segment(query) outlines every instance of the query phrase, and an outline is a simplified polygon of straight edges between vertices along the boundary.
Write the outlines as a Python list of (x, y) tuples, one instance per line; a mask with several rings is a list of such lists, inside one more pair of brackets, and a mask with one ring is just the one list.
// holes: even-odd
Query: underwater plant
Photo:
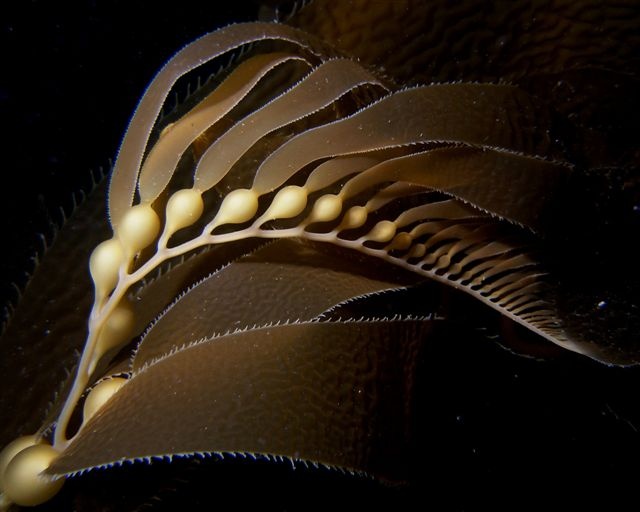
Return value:
[[(60, 371), (77, 363), (66, 381), (46, 373), (15, 378), (27, 382), (20, 399), (30, 405), (32, 419), (18, 416), (4, 428), (28, 434), (5, 448), (0, 475), (5, 500), (29, 506), (48, 500), (60, 489), (64, 478), (130, 461), (214, 453), (316, 464), (391, 480), (404, 478), (416, 411), (415, 383), (426, 340), (442, 339), (440, 315), (447, 288), (466, 295), (502, 316), (509, 330), (521, 326), (542, 340), (612, 365), (637, 364), (637, 317), (612, 306), (629, 298), (578, 288), (561, 264), (548, 257), (553, 247), (569, 247), (577, 237), (558, 241), (560, 228), (574, 213), (572, 191), (607, 164), (633, 182), (633, 167), (589, 146), (592, 126), (583, 121), (584, 105), (578, 101), (551, 103), (545, 94), (561, 73), (566, 80), (603, 65), (591, 48), (568, 57), (539, 45), (522, 64), (523, 45), (501, 57), (498, 71), (458, 59), (459, 68), (415, 71), (434, 49), (422, 43), (413, 61), (369, 42), (362, 49), (355, 27), (347, 27), (342, 38), (314, 20), (335, 18), (330, 2), (314, 2), (284, 23), (232, 24), (201, 38), (174, 55), (151, 83), (134, 114), (109, 177), (74, 214), (43, 261), (25, 293), (24, 303), (41, 310), (26, 294), (33, 290), (61, 320), (47, 338), (24, 345), (24, 321), (16, 314), (4, 333), (7, 353), (19, 346), (26, 360), (45, 350)], [(60, 273), (76, 308), (75, 318), (59, 313), (69, 307), (65, 302), (52, 303), (37, 281), (52, 285), (46, 261), (58, 261), (78, 247), (86, 251), (85, 264)], [(180, 78), (215, 60), (235, 59), (173, 110), (162, 111), (167, 97)], [(359, 15), (394, 19), (390, 8)], [(25, 431), (41, 414), (52, 399), (45, 422)], [(440, 13), (441, 4), (417, 2), (412, 13), (427, 6)], [(77, 362), (72, 350), (84, 346)], [(593, 314), (604, 301), (602, 318)], [(107, 195), (108, 212), (99, 208)], [(429, 20), (431, 10), (415, 19)], [(588, 265), (580, 261), (575, 276)]]

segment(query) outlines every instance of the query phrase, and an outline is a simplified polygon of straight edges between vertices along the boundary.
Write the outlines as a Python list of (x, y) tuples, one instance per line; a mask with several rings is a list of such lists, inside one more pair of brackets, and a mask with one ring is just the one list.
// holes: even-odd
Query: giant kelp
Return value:
[[(210, 142), (234, 141), (233, 132), (248, 132), (237, 120), (246, 116), (249, 106), (233, 111), (231, 120), (203, 135), (199, 132), (182, 134), (181, 127), (192, 127), (208, 100), (183, 108), (179, 116), (156, 128), (157, 139), (144, 162), (151, 162), (163, 146), (174, 148), (175, 140), (185, 140), (191, 155), (175, 161), (179, 168), (175, 174), (172, 165), (162, 174), (155, 163), (142, 165), (139, 194), (143, 202), (157, 201), (153, 204), (162, 217), (162, 206), (168, 199), (160, 193), (167, 183), (171, 189), (188, 187), (194, 160), (204, 161), (213, 154), (213, 163), (226, 158), (215, 152), (242, 154), (264, 132), (269, 143), (253, 147), (246, 160), (232, 161), (217, 176), (225, 179), (205, 197), (206, 208), (196, 232), (179, 233), (166, 250), (176, 257), (182, 251), (247, 236), (290, 237), (291, 235), (352, 247), (469, 291), (549, 338), (609, 362), (635, 362), (633, 347), (625, 335), (606, 340), (572, 321), (574, 310), (562, 310), (557, 298), (567, 293), (565, 284), (545, 277), (544, 245), (540, 249), (540, 237), (554, 236), (544, 216), (561, 208), (563, 193), (577, 171), (565, 151), (551, 137), (558, 113), (534, 101), (540, 97), (540, 90), (529, 91), (522, 84), (446, 84), (405, 90), (388, 75), (351, 65), (342, 77), (355, 78), (349, 94), (319, 92), (317, 113), (311, 105), (304, 112), (309, 114), (301, 120), (294, 113), (289, 120), (276, 122), (273, 115), (264, 116), (270, 123), (241, 149)], [(334, 68), (326, 80), (339, 76), (334, 73), (349, 64), (325, 44), (314, 42), (312, 37), (286, 36), (303, 49), (258, 44), (239, 66), (221, 76), (222, 85), (233, 84), (237, 73), (256, 67), (290, 66), (280, 75), (269, 76), (269, 88), (255, 94), (276, 97), (299, 79)], [(129, 207), (137, 165), (130, 165), (129, 178), (123, 180), (131, 192), (120, 190), (112, 182), (111, 204), (112, 221), (117, 224)], [(332, 460), (325, 455), (314, 458), (326, 464), (384, 473), (362, 461)], [(215, 180), (211, 178), (212, 166), (197, 164), (196, 187), (203, 191)], [(184, 295), (164, 318), (177, 314), (179, 304), (198, 290), (205, 290), (213, 276)], [(286, 340), (297, 328), (275, 326), (269, 335)], [(134, 265), (152, 260), (151, 268), (161, 260), (152, 251), (143, 252)], [(250, 205), (239, 217), (232, 190), (243, 189), (241, 205)], [(179, 348), (190, 340), (178, 340), (166, 362), (185, 352)], [(265, 37), (260, 25), (248, 26), (247, 33)], [(148, 283), (162, 289), (162, 278), (169, 279), (173, 270)], [(210, 337), (221, 327), (199, 323)], [(152, 452), (129, 453), (129, 457), (142, 458), (157, 454)], [(252, 126), (260, 125), (257, 113), (246, 117)], [(102, 458), (87, 465), (107, 464), (116, 459)], [(223, 226), (237, 220), (240, 224), (239, 231)], [(298, 64), (303, 59), (312, 62), (310, 75), (307, 68)], [(296, 457), (280, 448), (271, 454)], [(111, 276), (101, 286), (110, 294)], [(229, 443), (228, 451), (243, 452), (242, 448)], [(147, 371), (161, 370), (163, 358)], [(176, 224), (161, 240), (167, 244)], [(236, 256), (222, 256), (213, 267)], [(116, 163), (116, 176), (127, 176)], [(280, 314), (275, 321), (295, 321)], [(345, 128), (333, 139), (331, 130)], [(402, 330), (408, 320), (394, 322)], [(210, 451), (226, 451), (210, 443)], [(67, 471), (83, 470), (83, 466), (72, 466)], [(244, 451), (261, 453), (248, 445)], [(281, 28), (272, 31), (278, 41)], [(206, 452), (202, 447), (184, 451)], [(295, 88), (280, 97), (285, 101)], [(207, 238), (196, 235), (209, 229)], [(258, 100), (250, 95), (247, 106)], [(369, 324), (358, 326), (365, 333)], [(144, 287), (134, 292), (144, 296)], [(153, 327), (145, 339), (153, 338)], [(221, 203), (220, 195), (231, 198)], [(381, 119), (391, 122), (375, 125)]]

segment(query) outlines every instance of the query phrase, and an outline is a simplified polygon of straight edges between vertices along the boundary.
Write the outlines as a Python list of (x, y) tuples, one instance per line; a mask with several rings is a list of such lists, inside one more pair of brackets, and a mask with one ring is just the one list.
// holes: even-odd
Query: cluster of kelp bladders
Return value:
[[(278, 24), (238, 24), (207, 35), (181, 50), (158, 74), (142, 98), (126, 134), (111, 179), (108, 202), (114, 237), (95, 248), (89, 265), (96, 291), (87, 340), (73, 384), (59, 413), (51, 446), (36, 435), (18, 439), (3, 451), (0, 481), (6, 500), (25, 505), (41, 503), (57, 493), (64, 476), (126, 460), (194, 453), (230, 452), (282, 456), (373, 473), (386, 471), (372, 464), (374, 448), (362, 449), (373, 437), (361, 427), (385, 428), (365, 419), (374, 413), (354, 396), (337, 398), (354, 401), (349, 413), (339, 409), (323, 418), (316, 413), (335, 402), (333, 380), (349, 380), (344, 389), (361, 389), (382, 401), (394, 384), (371, 381), (370, 373), (340, 366), (337, 361), (361, 359), (408, 370), (413, 340), (428, 323), (421, 319), (321, 321), (325, 312), (352, 298), (400, 286), (396, 283), (361, 275), (347, 262), (327, 264), (329, 256), (296, 240), (335, 244), (461, 289), (546, 338), (578, 352), (586, 350), (567, 338), (547, 296), (543, 270), (528, 248), (526, 235), (535, 232), (556, 185), (565, 180), (570, 168), (553, 161), (554, 151), (544, 129), (544, 116), (521, 90), (510, 85), (465, 83), (441, 84), (401, 89), (352, 60), (335, 56), (300, 31)], [(131, 359), (129, 368), (105, 372), (109, 360), (140, 331), (131, 294), (166, 262), (178, 260), (205, 248), (245, 239), (285, 239), (221, 269), (180, 297), (166, 315), (182, 307), (192, 315), (208, 303), (206, 328), (182, 331), (173, 324), (171, 335), (159, 335), (163, 316), (149, 329)], [(251, 407), (262, 407), (246, 397), (242, 413), (226, 409), (221, 399), (231, 380), (248, 381), (257, 377), (275, 411), (309, 407), (300, 431), (324, 432), (321, 438), (291, 434), (283, 441), (277, 417), (253, 426), (249, 418)], [(221, 74), (213, 91), (200, 91), (186, 113), (158, 121), (166, 99), (178, 79), (210, 61), (251, 44), (251, 50)], [(272, 350), (298, 360), (301, 367), (316, 359), (314, 371), (297, 374), (295, 382), (268, 382)], [(188, 403), (177, 393), (146, 409), (145, 397), (157, 393), (162, 377), (180, 371), (181, 365), (189, 368), (180, 392), (204, 395)], [(71, 437), (69, 423), (90, 384), (94, 386), (84, 399), (83, 423)], [(230, 418), (236, 414), (248, 415), (228, 428), (210, 424), (211, 418)], [(326, 388), (328, 396), (297, 396), (297, 389)], [(164, 430), (145, 435), (138, 425), (147, 423)], [(280, 289), (259, 290), (266, 280), (282, 283)], [(351, 358), (338, 357), (327, 363), (331, 351), (347, 351)], [(225, 360), (224, 369), (210, 371), (216, 357)], [(327, 383), (304, 381), (325, 374)], [(243, 300), (251, 312), (237, 313)], [(349, 344), (331, 343), (336, 339), (351, 339)], [(296, 263), (279, 261), (284, 253)], [(127, 423), (136, 416), (138, 428)], [(216, 354), (207, 354), (216, 341)], [(265, 306), (276, 301), (275, 312)]]

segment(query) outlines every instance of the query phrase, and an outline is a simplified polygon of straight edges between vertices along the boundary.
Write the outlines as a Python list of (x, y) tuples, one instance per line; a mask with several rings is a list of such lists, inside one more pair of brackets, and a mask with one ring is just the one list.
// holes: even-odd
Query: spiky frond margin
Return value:
[(397, 314), (390, 317), (372, 317), (362, 316), (358, 318), (351, 318), (343, 320), (331, 321), (324, 321), (318, 318), (303, 321), (292, 319), (262, 324), (227, 330), (226, 332), (216, 333), (208, 337), (204, 337), (196, 341), (186, 342), (179, 346), (174, 346), (170, 351), (145, 362), (138, 370), (132, 370), (131, 381), (154, 366), (182, 351), (190, 349), (206, 343), (219, 341), (223, 338), (247, 332), (294, 325), (334, 324), (373, 323), (424, 322), (436, 320), (443, 320), (443, 318), (435, 315), (419, 316)]
[(155, 462), (166, 462), (170, 463), (175, 459), (192, 459), (196, 458), (201, 460), (212, 459), (216, 461), (223, 461), (229, 459), (237, 459), (249, 461), (263, 461), (289, 465), (294, 471), (299, 468), (318, 470), (322, 469), (339, 473), (345, 475), (374, 481), (375, 476), (365, 471), (324, 462), (293, 457), (285, 455), (255, 452), (225, 451), (198, 451), (196, 452), (184, 452), (172, 454), (164, 454), (142, 457), (128, 458), (96, 466), (83, 468), (73, 472), (65, 473), (56, 473), (48, 475), (54, 479), (65, 478), (77, 478), (92, 472), (136, 464), (145, 464), (149, 465)]

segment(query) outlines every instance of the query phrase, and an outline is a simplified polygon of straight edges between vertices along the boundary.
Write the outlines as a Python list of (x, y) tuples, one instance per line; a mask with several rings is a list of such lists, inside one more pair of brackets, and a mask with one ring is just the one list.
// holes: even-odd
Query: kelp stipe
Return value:
[[(324, 401), (335, 392), (345, 404), (344, 389), (364, 389), (367, 397), (377, 397), (385, 373), (410, 377), (416, 342), (430, 327), (430, 318), (363, 318), (356, 322), (322, 321), (325, 312), (354, 297), (406, 286), (412, 279), (381, 274), (370, 283), (340, 260), (328, 262), (317, 249), (301, 241), (280, 242), (235, 261), (188, 290), (150, 328), (130, 358), (111, 369), (108, 360), (166, 306), (154, 311), (144, 305), (145, 287), (163, 280), (151, 276), (167, 262), (192, 264), (207, 257), (200, 249), (259, 238), (296, 238), (342, 246), (417, 274), (459, 288), (556, 343), (606, 360), (597, 347), (564, 330), (564, 318), (556, 312), (553, 279), (549, 279), (534, 246), (547, 207), (571, 175), (571, 166), (561, 162), (543, 127), (546, 114), (518, 86), (489, 84), (446, 84), (405, 88), (317, 45), (312, 38), (280, 24), (236, 25), (212, 34), (208, 44), (220, 39), (231, 47), (252, 39), (273, 38), (274, 46), (257, 44), (248, 56), (230, 69), (219, 87), (234, 92), (226, 106), (210, 95), (170, 125), (156, 127), (156, 141), (145, 151), (147, 133), (153, 126), (162, 102), (139, 107), (142, 117), (134, 117), (114, 172), (109, 199), (114, 236), (94, 250), (90, 264), (96, 295), (84, 357), (55, 431), (54, 448), (62, 452), (49, 468), (52, 475), (72, 474), (122, 461), (162, 456), (227, 452), (286, 457), (380, 475), (388, 470), (375, 462), (393, 458), (375, 451), (387, 445), (367, 444), (367, 439), (395, 439), (401, 426), (385, 430), (367, 420), (368, 408), (359, 416), (307, 416), (304, 395), (280, 398), (289, 386), (313, 387), (312, 383), (260, 380), (277, 366), (269, 355), (291, 351), (312, 366), (309, 374), (322, 376), (326, 393), (312, 409), (331, 410)], [(264, 283), (284, 307), (263, 319), (254, 310), (231, 326), (197, 314), (198, 303), (217, 293), (217, 285), (234, 272), (255, 284)], [(343, 274), (317, 292), (318, 306), (304, 313), (287, 306), (296, 289), (286, 278), (297, 274), (271, 265), (283, 253), (310, 270), (298, 278), (301, 284), (314, 268), (328, 268)], [(360, 335), (376, 341), (371, 356), (380, 379), (362, 380), (355, 366), (337, 373), (357, 379), (350, 383), (332, 377), (337, 367), (306, 350), (319, 348), (316, 339), (337, 340), (326, 348), (344, 345), (336, 360), (355, 360), (363, 352)], [(314, 445), (300, 440), (282, 443), (282, 415), (251, 428), (248, 419), (259, 417), (276, 402), (289, 417), (301, 416), (326, 433), (332, 418), (344, 426)], [(224, 393), (248, 381), (277, 397), (268, 403), (246, 401), (247, 409), (233, 410), (246, 432), (223, 422), (202, 423), (213, 402), (233, 406)], [(185, 413), (182, 401), (166, 404), (167, 409), (146, 406), (160, 383), (199, 362), (211, 369), (235, 360), (233, 374), (213, 383), (204, 369), (167, 391), (192, 398), (194, 407)], [(168, 419), (193, 414), (193, 423), (173, 422), (147, 447), (143, 428), (110, 446), (111, 433), (131, 428), (127, 417), (156, 425), (153, 413)], [(157, 332), (179, 322), (180, 304), (193, 313), (199, 334), (169, 342)], [(84, 400), (86, 426), (66, 428), (87, 385), (103, 378)], [(306, 88), (314, 92), (315, 105), (294, 100)], [(382, 385), (391, 398), (410, 394), (410, 390)], [(156, 84), (167, 85), (160, 98), (168, 92), (173, 78), (160, 75)], [(263, 304), (253, 296), (258, 288), (247, 288), (246, 303)], [(137, 404), (120, 426), (122, 406)], [(248, 346), (256, 346), (257, 365), (249, 364)], [(347, 427), (371, 423), (374, 434)], [(264, 104), (252, 104), (257, 94), (269, 98)], [(224, 311), (224, 300), (209, 306)], [(223, 408), (215, 418), (233, 416)], [(302, 287), (311, 291), (319, 277)], [(282, 88), (282, 74), (293, 79)], [(246, 91), (236, 93), (237, 84), (246, 84)], [(274, 432), (261, 441), (260, 431)], [(343, 442), (352, 451), (335, 449)], [(175, 73), (180, 60), (169, 63)], [(392, 343), (407, 339), (397, 350)], [(246, 371), (236, 384), (232, 377)], [(162, 89), (149, 89), (152, 98)], [(180, 156), (170, 163), (166, 155)]]

